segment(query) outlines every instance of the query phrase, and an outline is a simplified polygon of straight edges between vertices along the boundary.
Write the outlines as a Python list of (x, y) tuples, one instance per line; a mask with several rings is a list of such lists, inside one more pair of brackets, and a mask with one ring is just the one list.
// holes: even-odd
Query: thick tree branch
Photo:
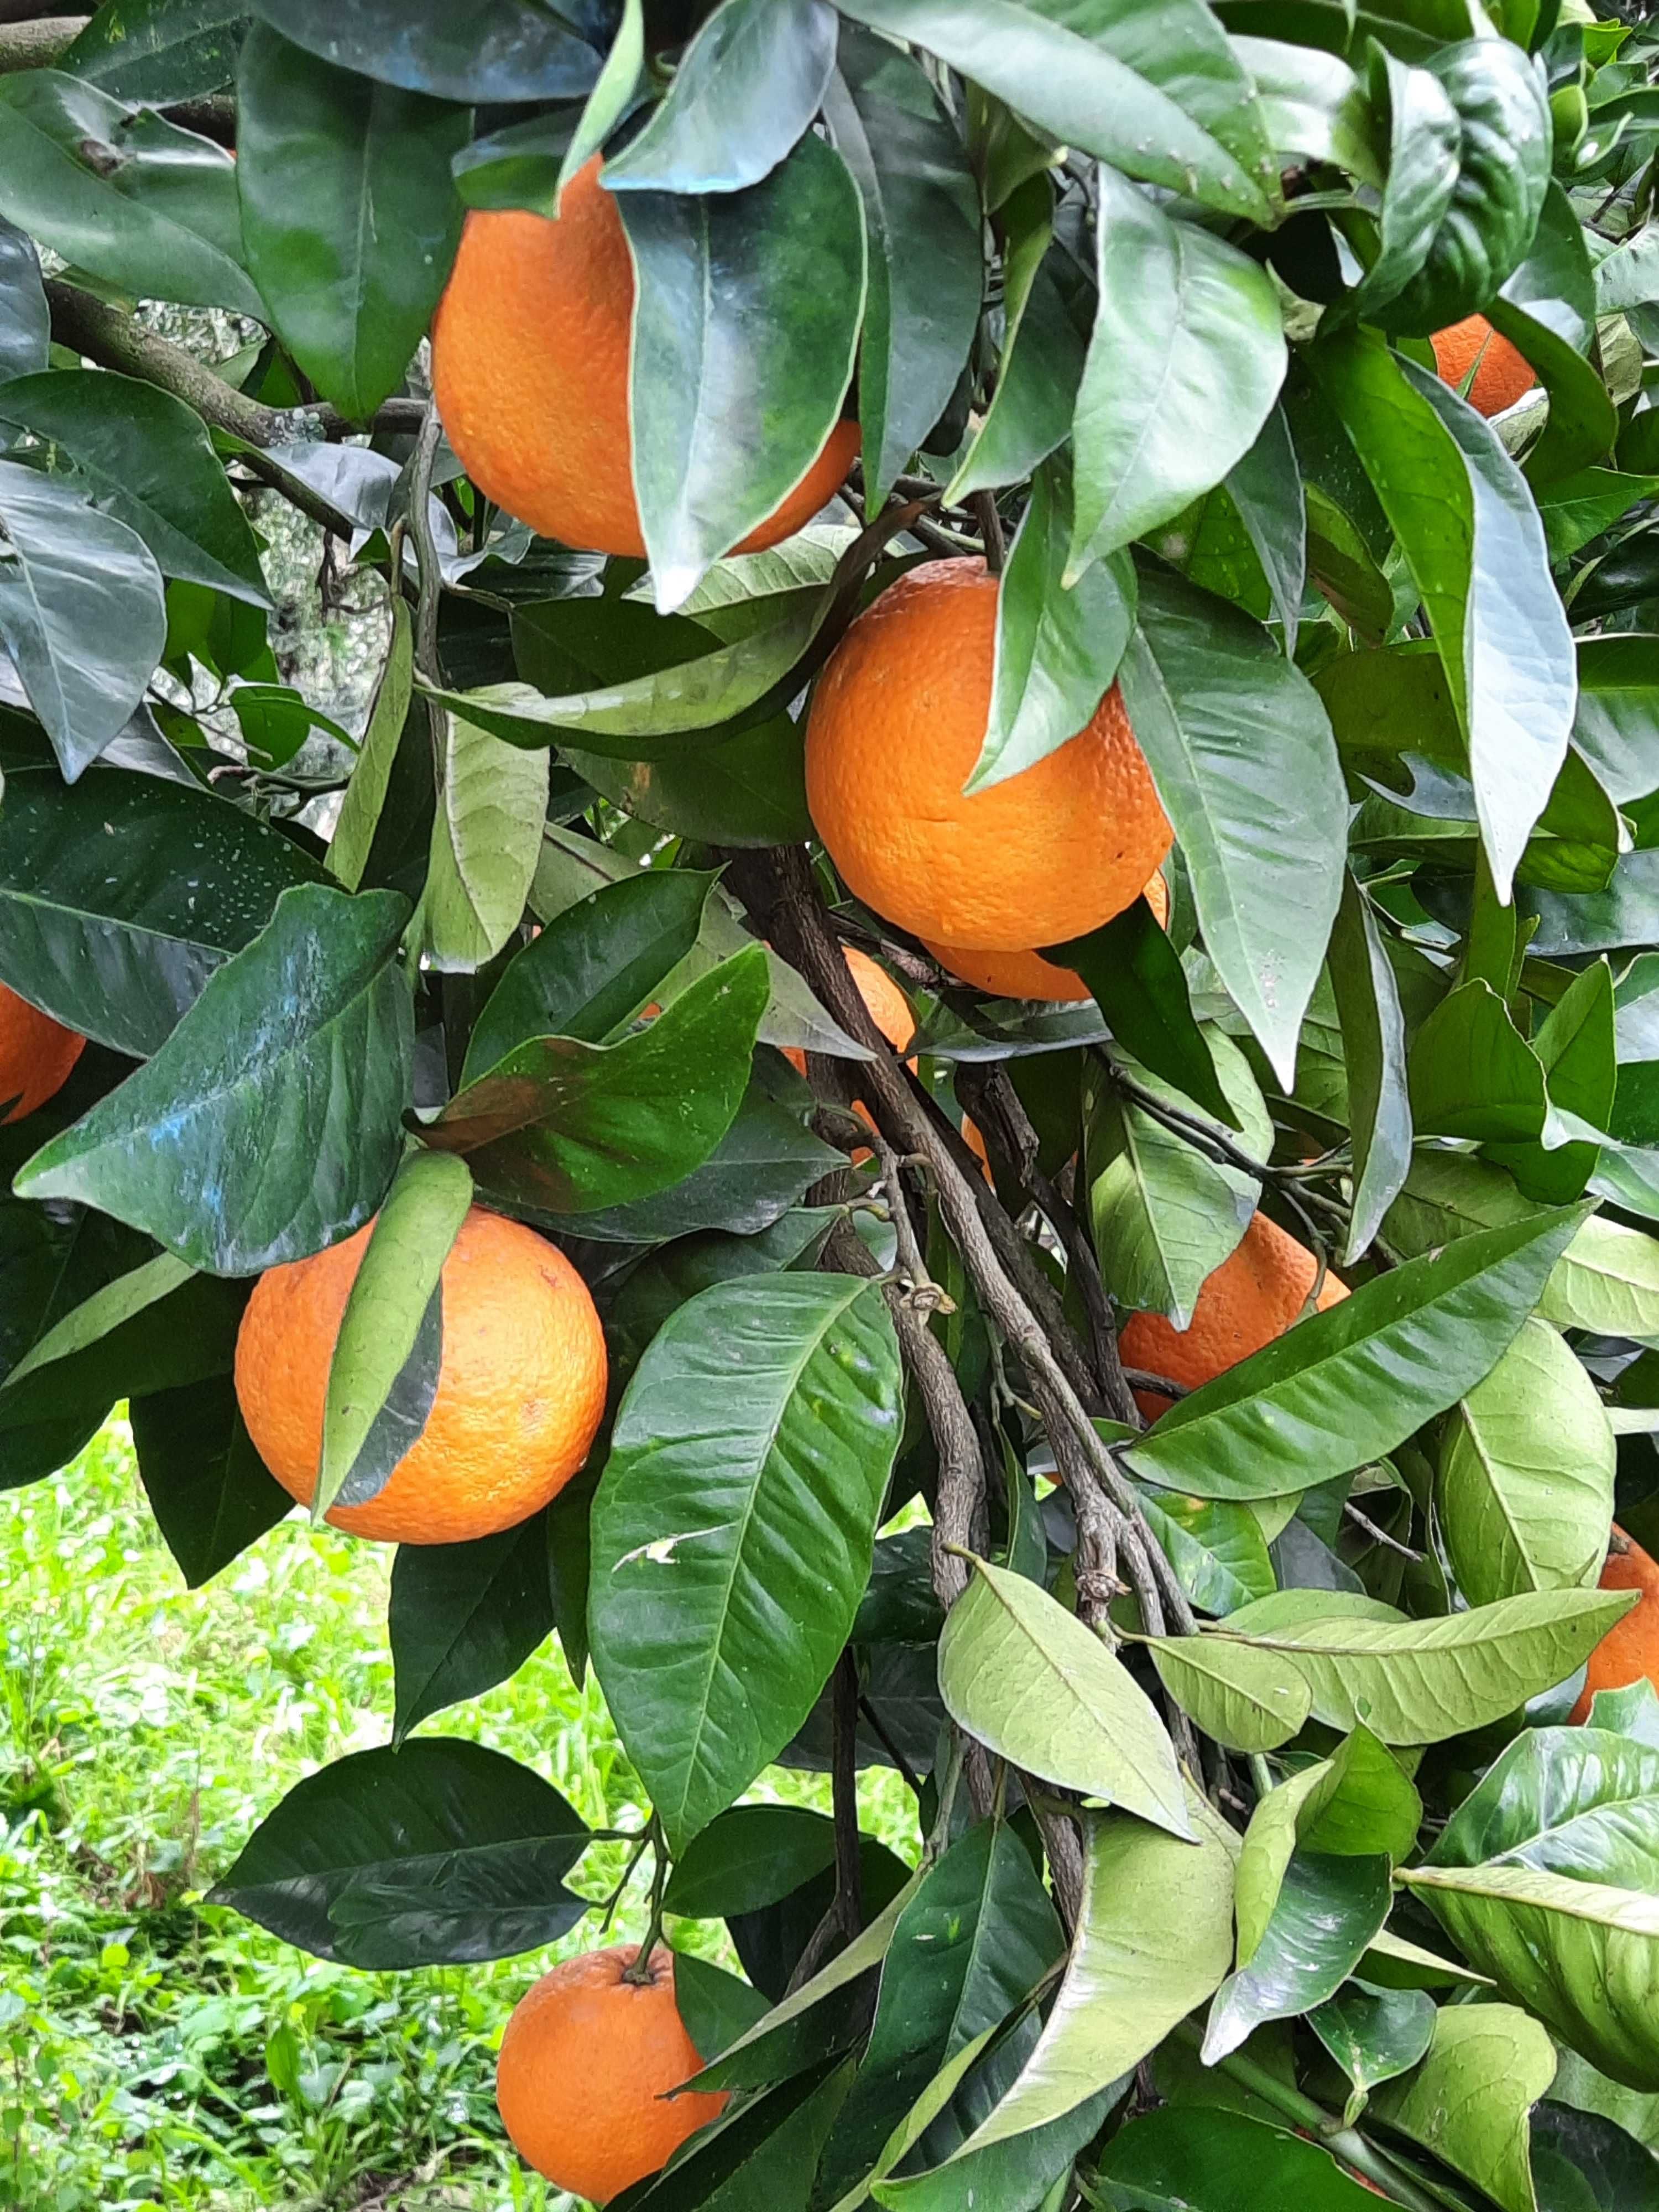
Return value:
[(15, 21), (0, 28), (0, 74), (56, 65), (90, 19), (87, 16), (37, 16), (32, 20)]

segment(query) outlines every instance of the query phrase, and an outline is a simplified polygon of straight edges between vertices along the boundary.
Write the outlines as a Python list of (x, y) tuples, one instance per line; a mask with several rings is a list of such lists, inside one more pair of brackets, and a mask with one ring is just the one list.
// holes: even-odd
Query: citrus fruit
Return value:
[(84, 1048), (85, 1038), (62, 1025), (7, 988), (0, 984), (0, 1122), (19, 1121), (53, 1096), (64, 1083)]
[[(458, 256), (432, 325), (432, 386), (444, 429), (469, 475), (489, 497), (541, 534), (602, 553), (640, 556), (646, 552), (634, 490), (629, 397), (635, 274), (616, 198), (601, 186), (597, 155), (567, 185), (557, 221), (520, 210), (474, 211), (466, 216)], [(801, 528), (837, 490), (859, 447), (858, 425), (838, 422), (812, 466), (774, 514), (734, 549), (747, 552), (772, 545)]]
[(1601, 1690), (1621, 1688), (1646, 1678), (1659, 1690), (1659, 1563), (1616, 1526), (1598, 1586), (1604, 1589), (1638, 1591), (1638, 1603), (1616, 1623), (1589, 1655), (1583, 1688), (1570, 1717), (1576, 1725), (1588, 1721), (1592, 1698)]
[(1484, 416), (1492, 416), (1515, 404), (1537, 383), (1536, 373), (1522, 354), (1483, 317), (1476, 313), (1434, 334), (1431, 339), (1437, 372), (1443, 380), (1461, 391), (1472, 367), (1474, 372), (1466, 395), (1471, 405)]
[[(1298, 1320), (1318, 1274), (1316, 1256), (1259, 1211), (1236, 1249), (1204, 1282), (1187, 1330), (1178, 1330), (1164, 1316), (1141, 1312), (1129, 1317), (1120, 1332), (1119, 1347), (1123, 1364), (1166, 1376), (1190, 1389), (1197, 1389), (1281, 1335)], [(1316, 1304), (1323, 1311), (1349, 1294), (1339, 1277), (1328, 1271)], [(1143, 1415), (1154, 1419), (1170, 1402), (1162, 1393), (1135, 1391)]]
[[(1080, 975), (1048, 961), (1035, 951), (1005, 951), (975, 950), (925, 940), (926, 948), (945, 969), (979, 989), (1011, 1000), (1072, 1002), (1088, 999), (1091, 994)], [(1167, 927), (1170, 893), (1161, 874), (1154, 873), (1144, 888), (1144, 894), (1161, 927)]]
[[(424, 1429), (377, 1495), (359, 1505), (336, 1505), (325, 1516), (333, 1526), (373, 1539), (418, 1544), (462, 1542), (514, 1526), (544, 1505), (583, 1464), (605, 1407), (608, 1363), (601, 1327), (587, 1288), (562, 1253), (529, 1229), (475, 1206), (469, 1212), (441, 1273), (443, 1350), (438, 1386)], [(345, 1305), (368, 1241), (372, 1223), (325, 1252), (269, 1270), (257, 1283), (241, 1321), (235, 1356), (236, 1392), (252, 1440), (272, 1474), (298, 1501), (309, 1503), (316, 1483), (330, 1366)]]
[[(915, 1031), (915, 1019), (908, 1002), (900, 988), (872, 958), (856, 947), (846, 947), (843, 955), (873, 1024), (896, 1052), (903, 1054)], [(784, 1048), (784, 1056), (803, 1076), (805, 1072), (805, 1053), (799, 1048)]]
[(584, 1954), (554, 1968), (531, 1988), (510, 2016), (499, 2053), (496, 2092), (501, 2120), (520, 2156), (556, 2186), (601, 2204), (658, 2168), (690, 2135), (720, 2114), (728, 2100), (724, 2094), (690, 2094), (670, 2100), (665, 2094), (701, 2070), (702, 2062), (679, 2015), (675, 1996), (673, 1955), (662, 1947), (651, 1953), (649, 1980), (639, 1984), (623, 1978), (640, 1954), (635, 1944)]
[(1163, 860), (1172, 835), (1115, 685), (1084, 729), (1042, 760), (987, 791), (963, 796), (987, 729), (991, 698), (999, 585), (981, 562), (962, 559), (927, 563), (903, 575), (849, 627), (816, 685), (805, 743), (808, 802), (814, 825), (847, 884), (871, 907), (922, 939), (974, 951), (1032, 948), (1085, 933), (1130, 904)]

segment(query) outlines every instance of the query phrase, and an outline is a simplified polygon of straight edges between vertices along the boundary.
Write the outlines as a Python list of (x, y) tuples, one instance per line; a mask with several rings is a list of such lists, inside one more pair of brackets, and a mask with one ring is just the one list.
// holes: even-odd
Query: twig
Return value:
[(51, 67), (59, 61), (90, 19), (86, 16), (49, 16), (15, 22), (0, 31), (0, 73), (9, 73), (40, 67)]
[(1001, 575), (1006, 563), (1006, 544), (994, 491), (985, 490), (970, 495), (969, 505), (979, 525), (985, 550), (986, 564), (988, 574), (994, 577)]
[(1371, 1539), (1413, 1563), (1422, 1563), (1425, 1554), (1395, 1536), (1373, 1521), (1350, 1499), (1344, 1503), (1344, 1514)]
[(888, 1730), (877, 1709), (867, 1696), (860, 1695), (860, 1713), (879, 1742), (914, 1796), (920, 1800), (921, 1794), (921, 1784), (902, 1750)]
[(653, 1811), (646, 1832), (654, 1854), (649, 1918), (646, 1934), (633, 1962), (622, 1971), (622, 1980), (649, 1987), (653, 1978), (651, 1957), (661, 1936), (665, 1896), (670, 1869), (669, 1857), (659, 1817)]
[(857, 1659), (850, 1645), (843, 1649), (834, 1674), (831, 1686), (832, 1738), (831, 1771), (836, 1874), (836, 1901), (842, 1938), (850, 1942), (863, 1925), (860, 1825), (857, 1791), (857, 1740), (860, 1693)]
[(1191, 1387), (1176, 1382), (1174, 1378), (1135, 1367), (1124, 1367), (1121, 1370), (1127, 1385), (1133, 1390), (1141, 1390), (1167, 1397), (1173, 1402), (1191, 1395)]

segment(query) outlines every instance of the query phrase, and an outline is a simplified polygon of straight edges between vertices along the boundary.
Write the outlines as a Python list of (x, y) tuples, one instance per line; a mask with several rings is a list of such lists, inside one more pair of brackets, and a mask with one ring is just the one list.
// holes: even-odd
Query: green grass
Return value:
[[(290, 1519), (203, 1590), (187, 1593), (146, 1511), (125, 1425), (113, 1422), (72, 1468), (0, 1503), (0, 2203), (40, 2212), (112, 2212), (160, 2204), (188, 2212), (557, 2212), (571, 2202), (522, 2168), (501, 2134), (493, 2100), (493, 2057), (512, 2004), (549, 1963), (599, 1941), (591, 1919), (554, 1949), (486, 1967), (369, 1975), (311, 1959), (201, 1898), (264, 1810), (318, 1764), (389, 1739), (392, 1682), (384, 1624), (390, 1553)], [(641, 1796), (591, 1678), (580, 1692), (550, 1644), (508, 1685), (426, 1723), (426, 1731), (471, 1735), (538, 1769), (595, 1825), (637, 1825)], [(914, 1860), (915, 1823), (898, 1778), (877, 1773), (863, 1780), (864, 1826)], [(774, 1769), (752, 1794), (828, 1806), (823, 1781)], [(591, 1852), (574, 1886), (601, 1895), (614, 1878), (618, 1846)], [(674, 1942), (720, 1958), (723, 1929), (679, 1923)], [(643, 1934), (643, 1894), (625, 1899), (610, 1939)]]

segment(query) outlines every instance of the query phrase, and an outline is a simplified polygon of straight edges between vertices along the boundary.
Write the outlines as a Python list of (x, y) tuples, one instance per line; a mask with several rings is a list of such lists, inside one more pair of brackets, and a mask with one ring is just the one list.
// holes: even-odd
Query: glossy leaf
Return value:
[(860, 192), (867, 241), (868, 287), (860, 359), (859, 403), (868, 513), (876, 514), (910, 456), (945, 410), (975, 333), (983, 284), (979, 193), (960, 137), (928, 76), (915, 58), (854, 23), (842, 24), (836, 70), (830, 78), (823, 106), (831, 135)]
[(620, 192), (647, 190), (683, 194), (733, 192), (760, 181), (785, 158), (816, 115), (835, 65), (837, 19), (824, 0), (725, 0), (703, 21), (679, 61), (667, 93), (638, 134), (605, 162), (605, 188)]
[(1130, 717), (1186, 861), (1206, 951), (1282, 1080), (1291, 1085), (1297, 1039), (1340, 900), (1342, 876), (1340, 772), (1325, 711), (1306, 678), (1277, 651), (1270, 635), (1239, 611), (1165, 571), (1147, 568), (1141, 571), (1139, 629), (1126, 653), (1120, 678)]
[[(808, 132), (775, 171), (744, 192), (693, 198), (666, 192), (626, 192), (619, 200), (635, 272), (630, 397), (634, 483), (659, 611), (679, 607), (711, 564), (771, 514), (808, 471), (834, 428), (850, 377), (866, 283), (861, 205), (844, 161), (823, 141)], [(747, 428), (763, 415), (769, 433), (756, 441)]]
[(466, 143), (470, 120), (463, 109), (371, 82), (335, 67), (258, 23), (244, 42), (238, 70), (238, 178), (245, 240), (251, 267), (286, 347), (323, 395), (355, 419), (365, 419), (398, 386), (444, 285), (459, 238), (463, 209), (451, 181), (450, 159)]
[(1432, 2000), (1422, 1990), (1380, 1987), (1356, 1979), (1308, 2015), (1308, 2024), (1353, 2087), (1344, 2113), (1345, 2124), (1353, 2126), (1364, 2111), (1372, 2089), (1409, 2071), (1423, 2059), (1433, 2034), (1437, 2013)]
[(1210, 232), (1171, 216), (1109, 168), (1100, 169), (1098, 307), (1076, 406), (1074, 526), (1066, 580), (1075, 582), (1088, 566), (1169, 520), (1231, 470), (1253, 447), (1284, 383), (1287, 356), (1277, 299), (1265, 270), (1240, 251)]
[(1130, 1463), (1150, 1479), (1200, 1495), (1244, 1498), (1308, 1487), (1382, 1456), (1489, 1373), (1530, 1311), (1583, 1214), (1564, 1209), (1470, 1237), (1365, 1285), (1183, 1400), (1131, 1449)]
[(102, 371), (61, 370), (8, 381), (0, 418), (52, 445), (98, 509), (137, 532), (165, 575), (186, 579), (262, 607), (270, 603), (255, 542), (198, 416), (182, 401), (148, 382)]
[(696, 1836), (676, 1862), (665, 1897), (665, 1910), (689, 1919), (722, 1919), (757, 1912), (787, 1896), (835, 1865), (834, 1824), (825, 1815), (803, 1806), (753, 1804), (736, 1806), (719, 1815)]
[(564, 1888), (562, 1880), (586, 1845), (589, 1830), (560, 1794), (527, 1769), (479, 1744), (427, 1737), (401, 1747), (349, 1753), (299, 1783), (261, 1822), (211, 1895), (302, 1950), (367, 1969), (476, 1962), (539, 1948), (568, 1931), (590, 1907)]
[(542, 823), (546, 812), (550, 765), (547, 753), (515, 748), (455, 714), (438, 710), (439, 788), (424, 903), (427, 957), (438, 969), (472, 973), (502, 949), (522, 918), (541, 846)]
[(361, 743), (329, 845), (327, 860), (329, 872), (349, 891), (359, 888), (372, 853), (375, 836), (390, 790), (413, 694), (412, 620), (407, 604), (399, 597), (392, 602), (391, 639)]
[(221, 90), (233, 81), (237, 51), (248, 19), (245, 0), (104, 0), (64, 57), (68, 72), (118, 98), (158, 106), (196, 99)]
[(1544, 1069), (1534, 1050), (1521, 1035), (1502, 996), (1483, 978), (1475, 977), (1450, 991), (1424, 1022), (1413, 1045), (1409, 1101), (1414, 1122), (1424, 1133), (1516, 1144), (1540, 1135), (1548, 1106)]
[(1389, 1863), (1386, 1856), (1337, 1855), (1303, 1850), (1293, 1854), (1259, 1942), (1218, 1990), (1209, 2014), (1202, 2056), (1212, 2065), (1239, 2047), (1257, 2027), (1269, 2021), (1297, 2017), (1332, 1997), (1355, 1967), (1387, 1918), (1392, 1900)]
[(1170, 2106), (1138, 2118), (1122, 2130), (1103, 2153), (1097, 2172), (1109, 2212), (1256, 2212), (1263, 2205), (1296, 2205), (1301, 2212), (1372, 2212), (1377, 2196), (1343, 2171), (1327, 2151), (1303, 2138), (1235, 2111)]
[[(791, 1208), (767, 1228), (751, 1235), (736, 1236), (716, 1231), (675, 1239), (651, 1255), (630, 1272), (608, 1307), (605, 1325), (614, 1378), (624, 1380), (659, 1328), (687, 1300), (718, 1282), (811, 1264), (837, 1216), (835, 1208)], [(933, 1618), (927, 1640), (931, 1642), (939, 1621)], [(854, 1640), (884, 1640), (873, 1635)]]
[(1053, 194), (1046, 175), (1030, 177), (1012, 194), (1000, 213), (1004, 235), (1004, 334), (996, 388), (945, 495), (957, 501), (972, 491), (1018, 482), (1030, 474), (1068, 435), (1086, 348), (1046, 259), (1053, 236)]
[[(394, 960), (408, 906), (396, 893), (373, 892), (355, 899), (318, 885), (287, 891), (264, 933), (217, 970), (156, 1056), (27, 1163), (15, 1181), (21, 1195), (77, 1198), (143, 1229), (190, 1264), (221, 1274), (248, 1274), (336, 1243), (373, 1213), (391, 1180), (403, 1142), (398, 1120), (408, 1094), (412, 1042), (409, 994)], [(271, 1038), (271, 1006), (282, 1006), (281, 1036)]]
[(544, 1641), (554, 1626), (544, 1516), (538, 1514), (515, 1528), (460, 1544), (399, 1546), (393, 1563), (387, 1623), (395, 1675), (394, 1745), (433, 1712), (477, 1696), (509, 1679)]
[(1152, 1646), (1153, 1660), (1165, 1688), (1206, 1735), (1231, 1749), (1249, 1753), (1266, 1753), (1290, 1741), (1305, 1725), (1312, 1708), (1312, 1691), (1305, 1676), (1291, 1658), (1261, 1645), (1219, 1638), (1156, 1640)]
[(785, 711), (755, 724), (726, 740), (657, 759), (623, 761), (563, 746), (562, 758), (606, 798), (642, 823), (685, 838), (730, 847), (763, 847), (800, 842), (811, 835), (811, 817), (806, 805), (804, 741), (801, 726)]
[(246, 1430), (229, 1375), (143, 1393), (131, 1401), (129, 1414), (138, 1472), (155, 1520), (189, 1588), (199, 1588), (294, 1510), (294, 1499), (265, 1469)]
[(1234, 1129), (1243, 1126), (1218, 1071), (1210, 1038), (1194, 1018), (1181, 959), (1145, 896), (1087, 937), (1045, 949), (1047, 956), (1081, 975), (1109, 1024), (1115, 1042), (1207, 1115)]
[(1422, 268), (1450, 207), (1458, 178), (1462, 134), (1459, 116), (1446, 87), (1432, 70), (1411, 65), (1379, 49), (1372, 64), (1372, 93), (1384, 94), (1389, 129), (1389, 160), (1379, 214), (1377, 255), (1359, 284), (1337, 306), (1332, 325), (1351, 319), (1376, 319), (1376, 311), (1397, 295)]
[(1268, 586), (1274, 614), (1283, 629), (1286, 652), (1294, 652), (1307, 571), (1307, 515), (1302, 478), (1288, 423), (1281, 405), (1269, 414), (1253, 446), (1226, 475), (1225, 487), (1254, 548)]
[(1368, 1248), (1409, 1169), (1412, 1155), (1412, 1113), (1407, 1089), (1406, 1035), (1398, 987), (1370, 901), (1352, 876), (1347, 876), (1330, 947), (1330, 970), (1340, 1022), (1355, 1173), (1354, 1206), (1344, 1258), (1351, 1262)]
[(0, 219), (0, 380), (32, 374), (46, 368), (50, 345), (50, 311), (44, 291), (38, 252), (26, 233)]
[(1541, 2212), (1652, 2212), (1659, 2203), (1659, 2163), (1643, 2142), (1607, 2117), (1581, 2111), (1551, 2097), (1533, 2108), (1530, 2137), (1531, 2158)]
[(1376, 2103), (1392, 2127), (1422, 2144), (1490, 2197), (1505, 2212), (1534, 2212), (1535, 2200), (1529, 2158), (1528, 2113), (1552, 2082), (1558, 2060), (1548, 2035), (1538, 2021), (1507, 2004), (1445, 2008), (1437, 2014), (1429, 2053), (1411, 2079), (1385, 2092)]
[(1181, 1585), (1194, 1606), (1206, 1612), (1223, 1614), (1270, 1592), (1276, 1582), (1260, 1520), (1246, 1508), (1222, 1502), (1197, 1499), (1143, 1485), (1139, 1492), (1142, 1510), (1154, 1536), (1167, 1556)]
[(623, 1740), (678, 1850), (743, 1789), (804, 1722), (843, 1644), (869, 1571), (875, 1522), (899, 1437), (900, 1378), (896, 1343), (879, 1291), (856, 1278), (784, 1274), (716, 1285), (681, 1308), (656, 1335), (625, 1393), (594, 1509), (591, 1629), (594, 1662)]
[(972, 1581), (947, 1617), (939, 1655), (940, 1693), (953, 1718), (987, 1747), (1042, 1778), (1125, 1809), (1190, 1842), (1193, 1835), (1172, 1745), (1146, 1694), (1097, 1634), (1025, 1577), (975, 1559)]
[(156, 1052), (222, 962), (247, 946), (269, 921), (282, 890), (317, 879), (318, 869), (299, 848), (243, 810), (197, 787), (97, 767), (69, 788), (49, 762), (8, 759), (0, 825), (0, 980), (82, 1035), (138, 1058)]
[(257, 11), (289, 39), (333, 65), (384, 82), (461, 102), (497, 103), (580, 98), (590, 89), (599, 72), (612, 14), (603, 0), (559, 0), (549, 6), (532, 0), (480, 0), (462, 16), (439, 0), (356, 0), (347, 12), (330, 0), (257, 0)]
[(9, 653), (33, 708), (52, 738), (66, 780), (73, 781), (118, 735), (140, 702), (166, 642), (166, 620), (160, 571), (141, 538), (122, 520), (102, 512), (76, 487), (14, 463), (0, 461), (0, 521), (7, 535), (9, 557), (0, 563), (0, 641)]

